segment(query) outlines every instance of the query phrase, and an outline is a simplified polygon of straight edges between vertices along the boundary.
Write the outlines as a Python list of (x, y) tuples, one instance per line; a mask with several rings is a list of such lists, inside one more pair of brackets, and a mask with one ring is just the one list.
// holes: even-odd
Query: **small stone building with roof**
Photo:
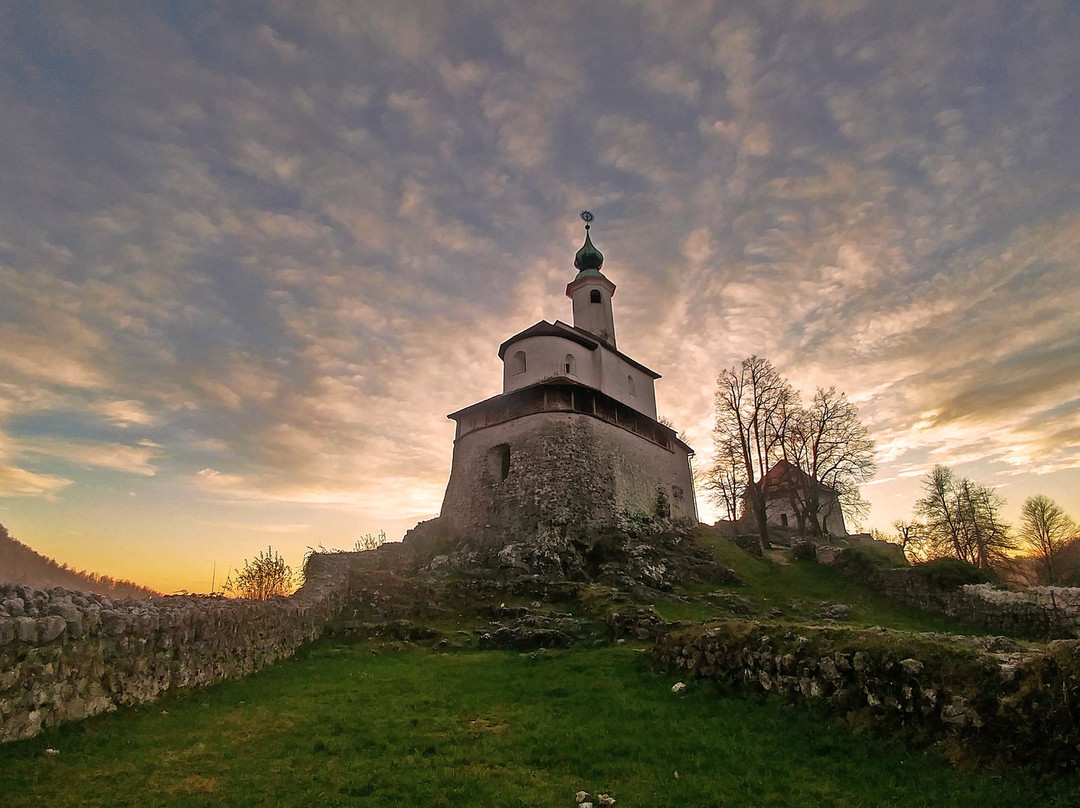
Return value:
[[(820, 482), (816, 483), (802, 469), (790, 462), (782, 459), (775, 463), (762, 478), (766, 510), (766, 527), (794, 531), (800, 527), (799, 513), (806, 510), (806, 504), (812, 489), (816, 491), (818, 502), (818, 520), (823, 531), (835, 538), (848, 537), (848, 533), (838, 494), (833, 488)], [(739, 523), (740, 529), (749, 532), (757, 532), (757, 527), (748, 495), (744, 493), (743, 516)]]
[(617, 349), (612, 304), (616, 286), (601, 271), (604, 257), (593, 245), (586, 225), (585, 242), (573, 260), (577, 273), (565, 289), (572, 302), (573, 324), (541, 321), (503, 341), (497, 354), (503, 363), (503, 393), (449, 414), (456, 423), (453, 462), (440, 519), (450, 534), (487, 544), (519, 540), (535, 535), (583, 535), (616, 525), (626, 516), (645, 515), (697, 521), (689, 447), (670, 427), (658, 422), (654, 383), (661, 376)]

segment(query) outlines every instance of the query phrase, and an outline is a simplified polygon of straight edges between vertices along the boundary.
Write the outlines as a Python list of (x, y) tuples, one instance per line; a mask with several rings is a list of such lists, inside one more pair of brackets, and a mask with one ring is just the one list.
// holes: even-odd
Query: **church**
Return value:
[(508, 338), (497, 350), (503, 365), (503, 392), (448, 415), (456, 424), (452, 466), (440, 518), (450, 535), (489, 545), (525, 540), (533, 536), (583, 536), (619, 526), (621, 519), (641, 517), (697, 521), (691, 463), (692, 450), (672, 429), (658, 421), (654, 385), (660, 375), (617, 349), (612, 300), (617, 286), (602, 273), (604, 257), (593, 245), (589, 231), (592, 215), (584, 211), (585, 240), (573, 259), (576, 274), (565, 289), (571, 301), (573, 325), (543, 320)]

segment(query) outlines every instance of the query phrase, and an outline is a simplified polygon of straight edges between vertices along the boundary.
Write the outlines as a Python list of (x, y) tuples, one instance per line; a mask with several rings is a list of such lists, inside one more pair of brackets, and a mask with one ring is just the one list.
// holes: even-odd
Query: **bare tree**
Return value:
[(902, 551), (909, 562), (914, 561), (923, 561), (927, 560), (924, 549), (925, 526), (917, 521), (906, 521), (898, 519), (893, 521), (892, 526), (895, 532)]
[(782, 457), (782, 438), (791, 415), (798, 406), (798, 396), (791, 384), (779, 374), (767, 359), (751, 356), (736, 367), (724, 370), (717, 379), (715, 437), (720, 446), (730, 443), (741, 463), (746, 482), (745, 494), (747, 507), (758, 528), (759, 539), (763, 552), (768, 545), (765, 485), (765, 474), (773, 464)]
[(1045, 573), (1044, 578), (1045, 582), (1051, 585), (1058, 583), (1059, 575), (1057, 557), (1061, 551), (1076, 534), (1077, 526), (1057, 503), (1044, 495), (1039, 494), (1028, 498), (1024, 503), (1021, 510), (1020, 538), (1029, 544), (1034, 550)]
[(714, 434), (715, 455), (714, 464), (702, 475), (702, 484), (714, 503), (719, 506), (726, 519), (735, 522), (740, 516), (740, 506), (746, 486), (746, 474), (740, 446), (737, 440), (731, 436)]
[(831, 387), (827, 389), (818, 388), (811, 403), (793, 413), (783, 434), (783, 450), (786, 459), (805, 473), (790, 488), (791, 503), (798, 521), (800, 534), (822, 535), (825, 528), (822, 509), (825, 496), (830, 491), (835, 493), (844, 511), (856, 520), (865, 514), (868, 506), (859, 491), (859, 485), (871, 479), (876, 469), (873, 457), (874, 442), (859, 417), (857, 408), (846, 398), (846, 394)]
[(223, 587), (223, 591), (233, 597), (255, 600), (265, 600), (277, 595), (290, 595), (295, 586), (295, 576), (292, 569), (277, 552), (269, 548), (251, 561), (245, 560), (243, 568), (237, 571), (235, 580), (230, 574)]
[(923, 519), (922, 549), (927, 557), (952, 556), (986, 570), (1007, 558), (1007, 552), (1017, 546), (1001, 516), (1004, 500), (990, 488), (954, 475), (949, 467), (937, 466), (924, 479), (924, 495), (916, 504), (916, 511)]

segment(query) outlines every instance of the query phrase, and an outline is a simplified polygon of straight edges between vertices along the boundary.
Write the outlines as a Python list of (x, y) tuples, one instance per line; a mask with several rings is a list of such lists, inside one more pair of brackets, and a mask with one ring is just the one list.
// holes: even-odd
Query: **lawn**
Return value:
[(996, 776), (956, 772), (943, 762), (855, 732), (776, 699), (738, 698), (696, 681), (681, 695), (671, 693), (672, 678), (652, 673), (646, 650), (622, 645), (530, 654), (470, 651), (439, 654), (415, 646), (398, 653), (372, 653), (371, 645), (324, 640), (258, 675), (47, 731), (36, 739), (0, 746), (0, 806), (34, 806), (573, 806), (576, 790), (611, 794), (620, 808), (635, 806), (1002, 806), (1075, 805), (1080, 792), (1077, 779), (1039, 787), (1014, 772)]

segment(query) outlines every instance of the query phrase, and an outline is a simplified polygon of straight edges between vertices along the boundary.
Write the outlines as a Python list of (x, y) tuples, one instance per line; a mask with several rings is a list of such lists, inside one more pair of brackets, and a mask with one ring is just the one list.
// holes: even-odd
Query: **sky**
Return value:
[[(572, 319), (564, 293), (583, 234), (579, 211), (594, 212), (593, 239), (618, 290), (613, 301), (620, 349), (658, 372), (658, 408), (697, 449), (696, 467), (710, 465), (715, 376), (753, 354), (766, 357), (809, 398), (817, 385), (846, 391), (876, 440), (878, 475), (862, 492), (872, 505), (866, 528), (910, 516), (923, 476), (938, 462), (999, 491), (1014, 522), (1024, 497), (1043, 492), (1080, 518), (1080, 7), (1072, 0), (649, 2), (165, 2), (44, 2), (0, 5), (0, 521), (21, 541), (63, 562), (170, 591), (204, 592), (269, 545), (297, 565), (307, 546), (349, 548), (359, 536), (385, 530), (390, 540), (438, 512), (450, 467), (454, 426), (445, 415), (501, 391), (500, 342), (539, 320)], [(703, 519), (717, 514), (699, 493)]]

